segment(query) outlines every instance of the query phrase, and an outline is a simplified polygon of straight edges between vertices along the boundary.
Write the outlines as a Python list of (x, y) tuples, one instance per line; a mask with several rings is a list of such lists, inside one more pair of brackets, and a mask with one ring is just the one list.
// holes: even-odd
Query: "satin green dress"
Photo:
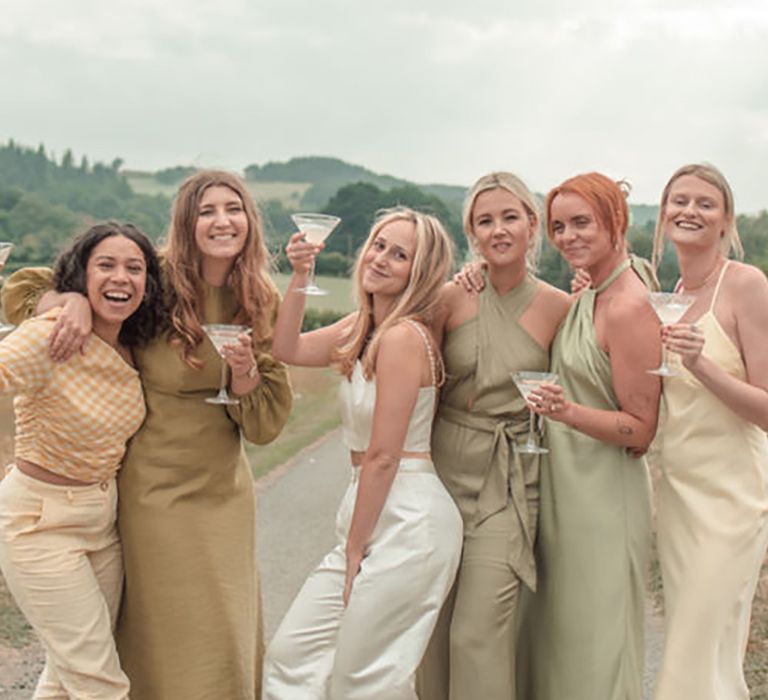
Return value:
[[(630, 457), (623, 447), (601, 442), (563, 424), (548, 420), (545, 427), (550, 452), (542, 461), (539, 535), (537, 543), (538, 589), (524, 604), (518, 696), (530, 700), (642, 700), (645, 589), (651, 546), (651, 491), (646, 461)], [(599, 288), (585, 291), (572, 306), (554, 342), (550, 369), (558, 374), (568, 400), (602, 410), (620, 410), (613, 388), (610, 359), (597, 342), (593, 315), (596, 297), (631, 265), (647, 286), (653, 285), (652, 274), (639, 258), (619, 265)]]
[[(260, 445), (273, 439), (284, 425), (292, 403), (287, 369), (269, 355), (269, 344), (253, 340), (262, 382), (253, 392), (241, 397), (238, 406), (212, 405), (203, 400), (216, 394), (220, 383), (221, 359), (208, 339), (195, 352), (204, 365), (200, 371), (187, 366), (165, 336), (159, 336), (134, 354), (145, 392), (147, 414), (145, 422), (130, 442), (118, 478), (118, 525), (124, 553), (126, 582), (116, 635), (121, 663), (131, 682), (131, 700), (255, 700), (260, 694), (263, 647), (256, 549), (254, 480), (243, 450), (243, 438)], [(41, 292), (50, 287), (51, 271), (37, 268), (18, 271), (9, 279), (3, 291), (5, 311), (14, 322), (33, 312)], [(203, 316), (208, 323), (230, 323), (234, 318), (237, 305), (232, 288), (204, 286)]]
[(432, 438), (432, 455), (438, 474), (459, 507), (464, 523), (464, 542), (462, 559), (453, 594), (445, 604), (418, 675), (418, 688), (420, 700), (513, 700), (519, 597), (522, 586), (536, 587), (536, 574), (533, 552), (538, 506), (539, 458), (517, 453), (514, 445), (523, 443), (527, 436), (530, 414), (510, 375), (516, 370), (547, 370), (549, 354), (522, 327), (518, 321), (536, 294), (538, 282), (528, 279), (504, 295), (498, 295), (487, 279), (479, 298), (479, 314), (446, 334), (443, 347), (446, 376)]

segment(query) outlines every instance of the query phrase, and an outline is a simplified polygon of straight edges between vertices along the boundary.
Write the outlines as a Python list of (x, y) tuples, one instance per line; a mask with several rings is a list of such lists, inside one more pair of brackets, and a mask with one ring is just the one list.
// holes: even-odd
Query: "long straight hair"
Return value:
[[(356, 296), (359, 303), (358, 313), (346, 337), (336, 351), (333, 363), (345, 377), (350, 378), (356, 361), (361, 358), (364, 376), (371, 380), (381, 338), (386, 330), (406, 319), (414, 320), (428, 326), (436, 311), (439, 291), (453, 268), (453, 244), (443, 225), (436, 217), (403, 207), (398, 207), (380, 212), (363, 247), (357, 257), (353, 275)], [(405, 288), (382, 323), (376, 328), (373, 317), (373, 295), (363, 290), (362, 281), (364, 271), (363, 260), (379, 233), (388, 225), (397, 221), (406, 221), (413, 224), (416, 243), (409, 280)], [(444, 374), (439, 352), (434, 352), (437, 362), (436, 372), (439, 384)]]

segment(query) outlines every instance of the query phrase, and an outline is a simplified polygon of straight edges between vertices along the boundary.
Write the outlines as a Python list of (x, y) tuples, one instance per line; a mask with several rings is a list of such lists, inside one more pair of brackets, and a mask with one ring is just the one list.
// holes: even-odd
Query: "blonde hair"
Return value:
[(205, 170), (196, 173), (185, 180), (180, 187), (174, 202), (166, 243), (161, 252), (167, 270), (169, 311), (171, 326), (170, 341), (179, 347), (182, 360), (192, 367), (200, 368), (203, 364), (192, 354), (204, 337), (202, 326), (202, 258), (195, 239), (195, 232), (200, 202), (206, 190), (212, 187), (225, 187), (236, 193), (241, 200), (248, 223), (248, 232), (242, 251), (235, 260), (228, 282), (233, 289), (238, 306), (234, 322), (248, 325), (253, 328), (253, 336), (262, 346), (271, 343), (273, 317), (279, 298), (277, 290), (269, 275), (270, 257), (265, 244), (261, 214), (245, 184), (236, 174), (224, 171)]
[(733, 192), (724, 175), (713, 165), (706, 163), (684, 165), (676, 170), (666, 184), (662, 192), (659, 211), (654, 235), (652, 261), (654, 267), (658, 266), (663, 252), (664, 238), (664, 219), (665, 211), (671, 189), (675, 181), (681, 177), (690, 175), (698, 178), (717, 188), (722, 195), (724, 200), (726, 223), (721, 240), (721, 252), (726, 258), (731, 253), (740, 260), (744, 258), (744, 250), (738, 232), (736, 224)]
[[(380, 211), (368, 237), (357, 257), (353, 275), (355, 291), (359, 304), (357, 316), (348, 333), (335, 353), (334, 363), (345, 377), (350, 378), (356, 360), (362, 357), (363, 372), (367, 379), (372, 378), (378, 349), (382, 336), (387, 330), (403, 320), (410, 319), (428, 326), (437, 308), (439, 291), (453, 268), (453, 244), (443, 225), (436, 217), (403, 207)], [(405, 288), (384, 320), (378, 327), (374, 327), (372, 295), (364, 290), (362, 284), (364, 258), (378, 235), (385, 227), (397, 221), (405, 221), (414, 225), (415, 247), (409, 279)], [(440, 384), (444, 373), (439, 352), (434, 352), (438, 365), (436, 372)]]
[(473, 209), (478, 196), (484, 192), (500, 189), (506, 190), (520, 201), (533, 226), (533, 230), (528, 242), (528, 248), (526, 254), (526, 266), (530, 272), (535, 273), (538, 265), (538, 261), (541, 248), (541, 218), (538, 200), (521, 179), (509, 172), (499, 171), (487, 174), (478, 179), (468, 191), (464, 201), (462, 215), (464, 233), (473, 249), (477, 253), (472, 222)]

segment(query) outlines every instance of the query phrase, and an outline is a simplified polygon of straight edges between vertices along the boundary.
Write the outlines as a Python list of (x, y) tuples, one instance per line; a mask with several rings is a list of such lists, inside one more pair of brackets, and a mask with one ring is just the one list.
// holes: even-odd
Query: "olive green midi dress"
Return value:
[[(542, 460), (539, 532), (537, 544), (538, 590), (524, 605), (518, 697), (533, 700), (642, 700), (645, 585), (651, 545), (651, 515), (650, 482), (645, 460), (630, 457), (624, 447), (604, 443), (556, 421), (546, 420), (546, 434), (550, 452)], [(600, 288), (586, 290), (572, 306), (554, 342), (550, 369), (558, 374), (568, 400), (599, 409), (614, 411), (620, 408), (613, 389), (610, 359), (597, 342), (593, 314), (596, 297), (630, 266), (629, 259), (618, 266)], [(632, 266), (647, 285), (653, 283), (639, 260)]]

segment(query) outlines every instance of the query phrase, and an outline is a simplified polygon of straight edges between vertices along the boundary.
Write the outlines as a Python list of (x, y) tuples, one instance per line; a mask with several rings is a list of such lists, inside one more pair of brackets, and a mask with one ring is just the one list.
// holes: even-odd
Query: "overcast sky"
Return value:
[(0, 138), (36, 147), (40, 142), (60, 156), (67, 147), (93, 161), (123, 157), (126, 168), (152, 170), (182, 163), (242, 170), (246, 165), (306, 155), (327, 155), (415, 181), (466, 185), (492, 169), (509, 169), (541, 192), (578, 171), (597, 170), (632, 182), (634, 203), (656, 203), (661, 187), (676, 166), (705, 159), (721, 167), (733, 186), (739, 211), (750, 212), (768, 207), (768, 0), (717, 2), (709, 0), (377, 0), (0, 0)]

